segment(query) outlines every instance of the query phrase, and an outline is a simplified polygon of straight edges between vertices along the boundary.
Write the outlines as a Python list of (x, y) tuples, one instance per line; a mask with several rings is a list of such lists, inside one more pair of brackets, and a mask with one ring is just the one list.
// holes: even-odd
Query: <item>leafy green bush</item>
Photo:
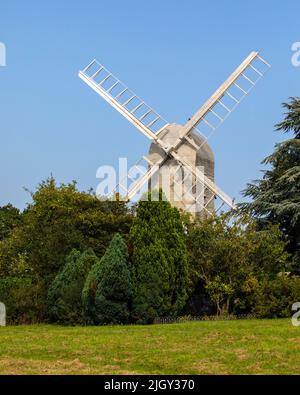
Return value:
[(65, 266), (63, 268), (55, 278), (48, 291), (48, 304), (49, 308), (48, 313), (51, 321), (67, 324), (81, 324), (84, 322), (81, 296), (83, 287), (87, 276), (92, 266), (99, 260), (90, 248), (81, 254), (79, 251), (74, 249), (67, 257)]
[(127, 246), (120, 235), (116, 233), (110, 244), (101, 260), (94, 265), (89, 274), (84, 288), (82, 296), (85, 314), (88, 321), (95, 324), (124, 323), (128, 322), (129, 316), (129, 307), (132, 295), (132, 286), (130, 277), (130, 273), (127, 262), (128, 256)]
[(292, 305), (296, 302), (300, 302), (300, 277), (290, 277), (283, 274), (272, 280), (264, 280), (257, 288), (254, 297), (254, 302), (253, 313), (259, 318), (282, 318), (291, 316)]
[(289, 256), (285, 251), (286, 243), (278, 227), (274, 225), (266, 227), (262, 230), (257, 229), (257, 222), (246, 216), (234, 217), (228, 213), (220, 216), (210, 218), (204, 221), (193, 223), (189, 226), (188, 233), (189, 269), (190, 281), (194, 289), (191, 296), (190, 304), (195, 300), (203, 288), (198, 286), (203, 284), (210, 299), (215, 305), (215, 313), (220, 314), (246, 314), (251, 311), (253, 304), (253, 295), (257, 286), (262, 280), (271, 281), (275, 278), (279, 272), (287, 271), (290, 265)]
[(40, 315), (44, 308), (40, 303), (39, 296), (40, 292), (39, 285), (35, 283), (30, 277), (4, 277), (0, 279), (0, 302), (4, 303), (6, 307), (7, 321), (8, 324), (26, 324), (38, 322), (42, 319)]
[[(22, 214), (22, 220), (18, 222), (13, 217), (13, 210), (8, 210), (4, 207), (0, 211), (0, 275), (4, 272), (6, 276), (5, 268), (13, 268), (18, 255), (26, 255), (26, 261), (35, 274), (46, 284), (51, 284), (55, 277), (64, 265), (67, 254), (74, 248), (83, 251), (91, 247), (97, 256), (103, 255), (114, 233), (128, 234), (132, 217), (125, 202), (102, 199), (97, 199), (92, 192), (82, 192), (78, 190), (76, 182), (58, 185), (52, 177), (41, 183), (35, 191), (31, 193), (32, 202), (26, 208)], [(46, 298), (48, 286), (44, 293)], [(2, 234), (7, 236), (2, 240)]]

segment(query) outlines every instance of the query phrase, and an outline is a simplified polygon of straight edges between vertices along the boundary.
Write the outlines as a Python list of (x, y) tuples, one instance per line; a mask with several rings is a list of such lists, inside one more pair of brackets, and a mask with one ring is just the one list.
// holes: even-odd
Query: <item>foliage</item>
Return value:
[(7, 321), (8, 324), (26, 324), (40, 321), (39, 317), (41, 316), (43, 308), (39, 300), (39, 285), (33, 282), (32, 278), (28, 277), (2, 277), (0, 280), (0, 301), (6, 305)]
[(13, 266), (13, 257), (19, 253), (26, 253), (27, 259), (37, 275), (43, 277), (47, 276), (54, 277), (64, 264), (65, 256), (74, 248), (81, 250), (92, 248), (97, 256), (102, 256), (114, 232), (125, 234), (129, 232), (131, 217), (124, 202), (117, 202), (97, 199), (90, 193), (78, 192), (75, 181), (70, 184), (57, 186), (53, 177), (41, 183), (36, 191), (32, 195), (32, 202), (23, 213), (23, 223), (13, 231), (10, 238), (0, 247), (0, 257)]
[(218, 314), (230, 313), (234, 309), (245, 310), (250, 307), (247, 303), (247, 299), (254, 291), (256, 284), (266, 277), (271, 278), (276, 276), (278, 272), (288, 269), (288, 255), (285, 251), (285, 243), (277, 226), (271, 226), (259, 231), (256, 222), (246, 217), (232, 217), (229, 213), (218, 217), (211, 218), (198, 223), (190, 224), (187, 243), (190, 257), (190, 280), (195, 290), (199, 289), (199, 283), (203, 285), (211, 299), (215, 303)]
[(136, 214), (130, 232), (131, 267), (134, 288), (133, 309), (133, 319), (139, 322), (151, 322), (157, 316), (175, 315), (181, 310), (185, 303), (187, 296), (187, 286), (188, 266), (183, 223), (178, 210), (172, 207), (160, 191), (154, 198), (150, 193), (139, 202)]
[(33, 202), (22, 212), (22, 220), (20, 224), (12, 229), (7, 237), (0, 242), (0, 276), (10, 276), (20, 269), (29, 271), (35, 277), (34, 281), (39, 284), (41, 306), (45, 305), (49, 286), (64, 265), (66, 257), (73, 248), (83, 251), (91, 247), (97, 256), (102, 256), (114, 233), (118, 232), (125, 235), (130, 232), (131, 216), (124, 202), (99, 200), (91, 193), (77, 191), (76, 183), (57, 185), (52, 177), (40, 184), (35, 192), (31, 194)]
[(285, 275), (281, 275), (272, 280), (266, 279), (256, 288), (253, 299), (253, 312), (260, 318), (277, 318), (290, 317), (293, 303), (300, 301), (300, 277), (290, 277)]
[(86, 316), (88, 322), (95, 324), (126, 323), (129, 317), (129, 307), (132, 295), (132, 287), (129, 269), (127, 260), (128, 254), (127, 246), (120, 235), (116, 234), (109, 245), (104, 255), (101, 260), (95, 263), (90, 272), (86, 281), (82, 296), (84, 309)]
[(55, 278), (48, 291), (48, 313), (51, 320), (58, 323), (79, 324), (84, 323), (84, 320), (82, 306), (82, 290), (87, 276), (91, 268), (96, 262), (98, 258), (90, 248), (83, 253), (81, 253), (75, 249), (67, 256), (65, 265)]
[[(226, 215), (191, 223), (186, 215), (171, 207), (161, 192), (149, 194), (138, 203), (135, 218), (124, 202), (103, 200), (99, 201), (92, 193), (79, 192), (75, 183), (57, 186), (53, 177), (42, 183), (32, 195), (32, 203), (21, 213), (11, 205), (0, 208), (0, 300), (7, 304), (9, 323), (45, 322), (50, 317), (52, 321), (73, 324), (88, 322), (93, 324), (124, 323), (131, 321), (141, 323), (150, 323), (157, 317), (175, 316), (184, 310), (185, 314), (191, 314), (193, 301), (197, 300), (208, 313), (235, 314), (254, 312), (260, 317), (287, 316), (291, 304), (299, 295), (299, 281), (294, 278), (278, 277), (278, 273), (291, 271), (291, 267), (286, 249), (286, 237), (295, 261), (300, 258), (300, 250), (296, 248), (299, 237), (299, 188), (298, 177), (290, 179), (291, 174), (297, 174), (297, 166), (291, 166), (299, 160), (297, 118), (289, 112), (285, 121), (277, 127), (285, 131), (290, 130), (288, 125), (292, 124), (297, 137), (279, 145), (270, 162), (272, 169), (265, 172), (267, 178), (257, 183), (257, 198), (253, 202), (243, 206), (242, 210), (253, 213), (255, 217)], [(294, 101), (289, 110), (296, 111)], [(126, 243), (122, 238), (129, 242), (129, 257)], [(193, 313), (198, 315), (194, 302)], [(275, 223), (278, 219), (279, 228)]]
[(300, 272), (300, 98), (292, 98), (289, 103), (282, 104), (287, 111), (284, 121), (276, 125), (277, 131), (290, 132), (294, 133), (294, 137), (276, 145), (274, 153), (263, 160), (263, 164), (267, 165), (269, 168), (263, 172), (263, 178), (248, 185), (243, 194), (253, 200), (249, 203), (244, 203), (240, 205), (242, 211), (250, 213), (260, 220), (262, 225), (267, 222), (278, 223), (282, 231), (289, 239), (288, 251), (294, 255), (294, 271)]
[(83, 312), (85, 319), (86, 323), (92, 325), (97, 322), (97, 316), (95, 304), (96, 293), (101, 277), (101, 267), (102, 263), (105, 258), (105, 254), (101, 259), (102, 260), (98, 259), (92, 267), (90, 271), (87, 276), (82, 292), (82, 300)]
[(113, 239), (102, 261), (100, 274), (100, 278), (95, 297), (95, 307), (97, 318), (97, 322), (101, 324), (109, 324), (124, 323), (128, 322), (130, 305), (132, 296), (132, 285), (130, 273), (128, 265), (128, 251), (127, 246), (120, 235), (116, 234)]
[(283, 121), (276, 125), (277, 129), (277, 130), (282, 131), (286, 133), (290, 131), (294, 133), (296, 139), (300, 139), (300, 98), (294, 97), (292, 97), (289, 103), (283, 103), (283, 106), (287, 111), (285, 115), (285, 119)]
[(2, 207), (0, 207), (0, 241), (6, 238), (14, 228), (20, 224), (21, 220), (21, 214), (19, 210), (10, 204), (7, 205)]
[[(218, 313), (224, 313), (224, 308), (226, 300), (229, 303), (231, 295), (233, 295), (234, 291), (232, 284), (228, 284), (223, 281), (222, 280), (220, 276), (216, 275), (212, 280), (208, 281), (205, 287), (209, 295), (211, 300), (216, 304)], [(228, 312), (229, 307), (227, 303), (227, 311)]]

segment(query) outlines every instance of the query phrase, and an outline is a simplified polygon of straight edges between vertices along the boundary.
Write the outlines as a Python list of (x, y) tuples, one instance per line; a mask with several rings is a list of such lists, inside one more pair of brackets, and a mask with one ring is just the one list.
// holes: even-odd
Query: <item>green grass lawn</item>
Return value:
[(244, 320), (242, 321), (221, 321), (184, 323), (165, 325), (133, 326), (79, 327), (67, 327), (46, 325), (24, 326), (0, 328), (0, 374), (300, 374), (300, 327), (293, 327), (290, 320)]

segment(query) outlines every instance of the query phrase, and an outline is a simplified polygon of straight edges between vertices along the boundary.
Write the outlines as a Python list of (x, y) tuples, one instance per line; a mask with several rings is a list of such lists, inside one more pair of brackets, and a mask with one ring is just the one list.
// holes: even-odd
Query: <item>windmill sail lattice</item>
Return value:
[(258, 52), (252, 52), (244, 61), (230, 76), (216, 91), (188, 122), (185, 126), (184, 135), (188, 136), (191, 131), (194, 131), (206, 140), (208, 139), (236, 108), (241, 102), (251, 91), (268, 70), (271, 66), (261, 57), (260, 57)]
[(93, 60), (85, 69), (79, 72), (79, 77), (116, 109), (139, 129), (143, 133), (150, 139), (157, 139), (156, 132), (166, 126), (167, 122), (154, 110), (141, 99), (102, 65), (97, 60)]

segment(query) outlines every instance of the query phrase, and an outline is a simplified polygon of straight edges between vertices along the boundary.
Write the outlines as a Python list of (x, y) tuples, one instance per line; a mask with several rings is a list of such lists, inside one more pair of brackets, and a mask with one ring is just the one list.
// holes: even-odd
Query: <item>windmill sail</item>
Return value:
[[(183, 131), (181, 138), (186, 137), (188, 140), (188, 136), (192, 131), (200, 135), (206, 142), (211, 135), (226, 119), (235, 109), (241, 102), (251, 91), (268, 70), (271, 66), (261, 57), (260, 57), (258, 52), (252, 52), (234, 72), (230, 76), (216, 91), (186, 124)], [(178, 145), (182, 144), (179, 140)]]
[[(187, 142), (199, 150), (215, 130), (219, 127), (238, 105), (250, 92), (260, 79), (271, 66), (256, 52), (252, 52), (244, 61), (217, 90), (211, 97), (184, 126), (177, 141), (171, 145), (166, 144), (158, 135), (170, 124), (164, 119), (102, 65), (94, 59), (89, 65), (79, 72), (79, 77), (134, 125), (146, 136), (161, 148), (165, 154), (155, 165), (144, 157), (147, 163), (146, 167), (140, 166), (139, 162), (133, 168), (136, 173), (133, 178), (130, 174), (117, 186), (116, 191), (130, 199), (160, 170), (167, 160), (171, 158), (175, 159), (180, 167), (188, 170), (193, 175), (194, 181), (191, 188), (187, 192), (192, 195), (191, 190), (194, 190), (197, 183), (201, 183), (212, 192), (207, 203), (203, 205), (203, 209), (216, 197), (231, 208), (235, 208), (234, 201), (227, 195), (210, 179), (200, 170), (196, 168), (184, 158), (178, 154), (180, 146)], [(195, 142), (189, 137), (192, 132), (200, 135), (203, 141), (200, 146), (195, 146)], [(199, 202), (199, 196), (194, 196), (194, 201)], [(128, 189), (128, 179), (131, 183)]]
[(155, 110), (148, 105), (134, 93), (123, 83), (95, 59), (89, 65), (79, 72), (78, 76), (105, 100), (110, 104), (145, 135), (152, 140), (158, 140), (156, 133), (168, 124)]
[[(162, 167), (168, 158), (168, 156), (155, 164), (150, 163), (147, 157), (143, 156), (132, 168), (126, 177), (119, 183), (113, 193), (118, 193), (121, 195), (125, 195), (128, 200), (132, 199), (135, 195), (143, 190), (143, 188)], [(236, 207), (233, 200), (224, 192), (198, 168), (197, 168), (174, 152), (171, 153), (173, 158), (177, 160), (180, 168), (185, 170), (194, 176), (194, 180), (190, 188), (194, 190), (196, 185), (199, 181), (203, 186), (211, 191), (213, 196), (219, 197), (219, 199), (232, 209)], [(193, 198), (197, 204), (200, 200), (200, 199), (197, 196)], [(191, 191), (185, 191), (184, 193), (189, 195)], [(135, 175), (139, 175), (138, 179)]]

